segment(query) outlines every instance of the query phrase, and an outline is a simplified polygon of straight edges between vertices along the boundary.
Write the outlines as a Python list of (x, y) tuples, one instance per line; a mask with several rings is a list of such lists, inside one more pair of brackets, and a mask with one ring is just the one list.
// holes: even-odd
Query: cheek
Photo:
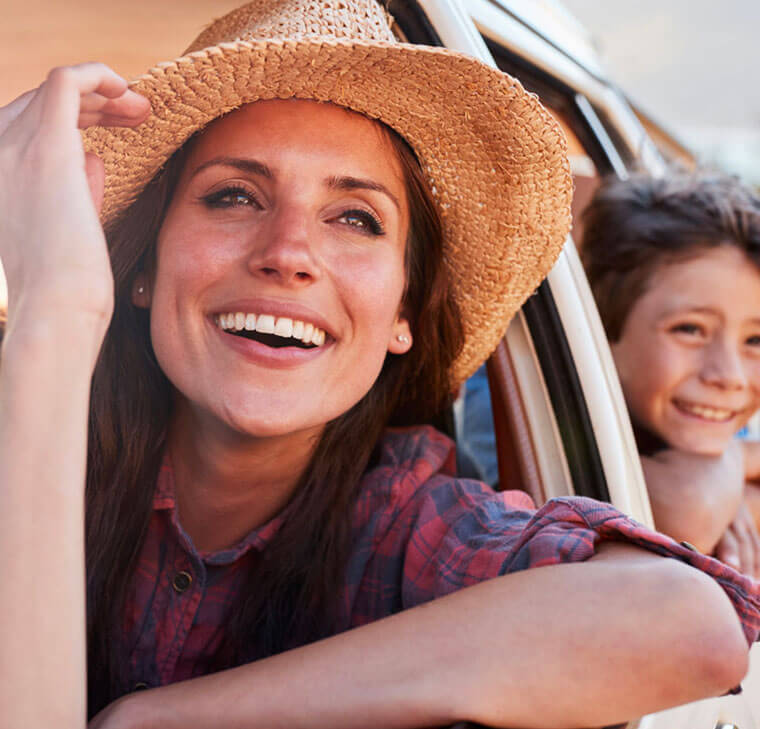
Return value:
[(627, 404), (630, 410), (640, 416), (662, 410), (667, 403), (685, 382), (698, 373), (693, 354), (688, 352), (668, 341), (652, 337), (648, 343), (627, 346), (613, 350)]
[(364, 337), (375, 339), (384, 350), (387, 345), (386, 336), (390, 331), (398, 316), (405, 284), (405, 277), (402, 257), (391, 251), (379, 255), (363, 256), (349, 262), (344, 259), (340, 268), (340, 292), (357, 333)]

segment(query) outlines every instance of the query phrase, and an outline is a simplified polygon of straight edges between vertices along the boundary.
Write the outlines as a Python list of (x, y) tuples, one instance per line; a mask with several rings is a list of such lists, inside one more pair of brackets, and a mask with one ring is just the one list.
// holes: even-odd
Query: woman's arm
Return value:
[(0, 253), (8, 282), (9, 315), (0, 364), (0, 565), (5, 599), (0, 602), (0, 702), (2, 727), (81, 729), (86, 724), (85, 663), (84, 509), (83, 504), (90, 378), (112, 307), (112, 283), (109, 261), (95, 204), (102, 197), (102, 167), (95, 158), (86, 159), (77, 127), (97, 123), (135, 124), (146, 116), (148, 103), (126, 90), (126, 82), (101, 65), (88, 64), (52, 72), (45, 84), (0, 110)]
[(744, 489), (744, 467), (742, 445), (737, 441), (733, 441), (722, 455), (715, 457), (686, 453), (674, 450), (666, 450), (652, 457), (641, 457), (642, 465), (657, 529), (678, 541), (687, 541), (706, 554), (712, 553), (724, 533), (736, 516), (742, 501)]
[(112, 705), (94, 720), (90, 729), (205, 728), (310, 727), (381, 729), (439, 726), (466, 719), (503, 727), (576, 727), (609, 724), (696, 699), (723, 693), (740, 682), (747, 668), (747, 644), (732, 605), (720, 587), (708, 576), (675, 560), (658, 557), (629, 546), (605, 543), (589, 562), (541, 567), (490, 580), (377, 622), (253, 664), (171, 686), (133, 694)]

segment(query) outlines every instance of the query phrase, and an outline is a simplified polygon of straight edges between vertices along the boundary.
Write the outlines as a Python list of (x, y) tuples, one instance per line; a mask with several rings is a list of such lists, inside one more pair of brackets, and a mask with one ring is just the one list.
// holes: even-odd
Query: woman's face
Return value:
[(655, 271), (644, 294), (636, 301), (627, 317), (620, 339), (611, 346), (628, 407), (634, 420), (674, 448), (707, 455), (718, 455), (725, 449), (730, 438), (743, 426), (760, 405), (760, 272), (737, 247), (727, 245), (706, 251), (689, 260), (665, 265)]
[(349, 409), (367, 393), (379, 374), (387, 353), (404, 354), (411, 346), (411, 332), (400, 306), (405, 286), (404, 259), (409, 217), (402, 170), (389, 140), (378, 123), (330, 104), (290, 100), (258, 102), (242, 108), (212, 123), (192, 145), (158, 239), (156, 275), (142, 298), (135, 293), (136, 303), (151, 307), (151, 336), (158, 362), (185, 402), (202, 417), (209, 416), (240, 433), (260, 438), (321, 430), (323, 425)]

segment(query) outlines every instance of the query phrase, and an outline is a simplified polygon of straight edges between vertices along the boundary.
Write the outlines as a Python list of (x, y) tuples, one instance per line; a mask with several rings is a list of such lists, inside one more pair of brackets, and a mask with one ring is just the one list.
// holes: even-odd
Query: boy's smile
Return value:
[(645, 292), (632, 306), (618, 341), (611, 345), (628, 406), (634, 421), (665, 441), (669, 446), (690, 452), (716, 455), (722, 452), (731, 438), (760, 406), (760, 272), (738, 248), (727, 245), (699, 252), (690, 259), (663, 265), (653, 273)]

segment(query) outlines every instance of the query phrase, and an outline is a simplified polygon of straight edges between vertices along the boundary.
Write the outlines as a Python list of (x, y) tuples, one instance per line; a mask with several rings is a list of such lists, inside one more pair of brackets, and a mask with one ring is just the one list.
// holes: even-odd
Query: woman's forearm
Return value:
[(37, 316), (13, 321), (4, 342), (0, 367), (0, 555), (4, 594), (0, 607), (0, 727), (14, 727), (78, 729), (86, 724), (85, 589), (84, 585), (83, 506), (89, 388), (97, 337), (84, 334), (89, 330), (78, 321), (61, 317), (57, 327)]
[(341, 635), (243, 667), (128, 697), (111, 711), (123, 714), (112, 726), (250, 729), (283, 727), (378, 728), (438, 726), (467, 718), (493, 726), (568, 727), (608, 724), (730, 689), (746, 671), (747, 645), (731, 603), (712, 579), (678, 562), (653, 556), (632, 547), (606, 547), (591, 562), (538, 568), (498, 578)]

